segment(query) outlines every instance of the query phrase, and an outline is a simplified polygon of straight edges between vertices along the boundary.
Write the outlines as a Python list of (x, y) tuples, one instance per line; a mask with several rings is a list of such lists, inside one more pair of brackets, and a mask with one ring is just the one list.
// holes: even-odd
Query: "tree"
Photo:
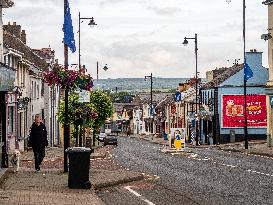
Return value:
[[(68, 113), (69, 123), (73, 125), (74, 128), (73, 135), (76, 139), (76, 144), (82, 144), (82, 135), (84, 131), (85, 126), (93, 129), (93, 144), (95, 139), (94, 138), (96, 133), (109, 117), (111, 117), (113, 113), (113, 106), (110, 97), (105, 93), (101, 91), (90, 91), (90, 103), (78, 103), (79, 95), (75, 93), (70, 93), (68, 107)], [(59, 110), (58, 115), (60, 123), (64, 124), (64, 115), (65, 117), (64, 108), (64, 102), (61, 102)]]
[[(82, 142), (81, 138), (83, 131), (83, 126), (86, 125), (86, 126), (91, 128), (94, 122), (94, 121), (97, 117), (98, 116), (92, 103), (80, 103), (78, 102), (79, 98), (79, 95), (75, 93), (70, 93), (68, 105), (68, 115), (69, 123), (73, 125), (74, 130), (73, 131), (73, 137), (76, 138), (76, 145), (80, 144), (81, 146)], [(59, 108), (58, 117), (61, 124), (64, 124), (65, 114), (65, 108), (64, 101), (62, 101)]]
[(93, 146), (95, 141), (95, 136), (99, 129), (105, 122), (107, 119), (113, 115), (113, 106), (111, 100), (111, 99), (107, 94), (102, 91), (98, 90), (94, 91), (92, 91), (90, 95), (90, 102), (92, 105), (97, 114), (97, 118), (94, 121), (92, 125), (93, 131)]

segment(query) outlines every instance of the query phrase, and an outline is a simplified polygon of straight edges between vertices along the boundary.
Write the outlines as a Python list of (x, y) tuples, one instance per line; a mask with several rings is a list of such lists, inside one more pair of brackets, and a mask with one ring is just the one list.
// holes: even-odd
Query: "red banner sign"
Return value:
[[(223, 122), (222, 127), (225, 128), (229, 128), (244, 127), (244, 96), (242, 95), (223, 95), (222, 98), (222, 118)], [(266, 96), (264, 95), (247, 95), (247, 122), (249, 127), (266, 127), (267, 125), (267, 121), (266, 100)]]

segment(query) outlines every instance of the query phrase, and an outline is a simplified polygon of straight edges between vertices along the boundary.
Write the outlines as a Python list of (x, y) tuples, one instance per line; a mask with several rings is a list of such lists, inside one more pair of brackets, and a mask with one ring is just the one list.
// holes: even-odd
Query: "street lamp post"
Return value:
[[(145, 79), (146, 81), (149, 77), (151, 81), (149, 82), (151, 83), (150, 86), (150, 93), (151, 97), (150, 106), (150, 113), (152, 117), (153, 115), (153, 76), (151, 72), (151, 75), (147, 76), (145, 76)], [(152, 134), (153, 132), (153, 126), (152, 124), (151, 128)]]
[[(99, 76), (99, 63), (97, 60), (97, 82), (98, 84)], [(105, 64), (105, 67), (104, 65), (103, 70), (107, 71), (109, 68), (108, 69), (107, 64)]]
[[(196, 85), (195, 83), (196, 95), (195, 102), (196, 110), (196, 114), (197, 116), (198, 104), (198, 72), (197, 55), (198, 50), (197, 41), (197, 35), (196, 33), (194, 38), (189, 38), (185, 37), (184, 40), (183, 45), (187, 46), (186, 45), (188, 44), (188, 40), (190, 40), (190, 39), (194, 40), (195, 44), (195, 64), (196, 68), (195, 73), (195, 77)], [(195, 136), (196, 144), (198, 147), (198, 142), (197, 125), (197, 119), (195, 122)]]
[[(246, 91), (246, 85), (247, 81), (245, 75), (244, 76), (244, 133), (245, 145), (245, 149), (248, 149), (248, 133), (247, 116), (247, 108)], [(243, 0), (243, 53), (244, 65), (243, 63), (244, 67), (246, 63), (246, 35), (245, 37), (246, 31), (246, 21), (245, 17), (246, 13), (246, 2), (247, 1)], [(229, 3), (232, 1), (230, 0), (226, 0), (227, 3)]]
[(82, 20), (89, 20), (91, 21), (87, 24), (91, 26), (91, 27), (97, 25), (95, 22), (93, 17), (89, 18), (90, 17), (81, 17), (80, 13), (79, 11), (79, 16), (78, 20), (79, 28), (78, 32), (79, 36), (79, 47), (78, 45), (79, 53), (79, 69), (81, 69), (81, 26)]

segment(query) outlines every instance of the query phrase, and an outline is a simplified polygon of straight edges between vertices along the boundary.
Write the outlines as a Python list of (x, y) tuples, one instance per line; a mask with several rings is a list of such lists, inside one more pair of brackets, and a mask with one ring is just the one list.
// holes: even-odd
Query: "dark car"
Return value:
[(109, 145), (117, 145), (117, 136), (114, 134), (109, 134), (105, 136), (104, 141), (104, 146)]

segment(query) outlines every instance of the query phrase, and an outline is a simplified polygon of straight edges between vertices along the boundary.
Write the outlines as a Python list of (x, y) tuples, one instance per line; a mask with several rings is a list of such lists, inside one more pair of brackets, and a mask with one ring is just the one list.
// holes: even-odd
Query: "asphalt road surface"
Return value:
[(141, 139), (120, 137), (118, 140), (119, 145), (114, 151), (115, 162), (120, 165), (129, 169), (147, 173), (157, 179), (152, 181), (144, 181), (102, 190), (98, 194), (107, 205), (167, 205), (199, 204), (210, 205), (216, 204), (233, 205), (241, 204), (250, 205), (256, 205), (273, 204), (273, 159), (269, 157), (264, 157), (239, 153), (222, 151), (212, 148), (198, 148), (192, 149), (193, 153), (186, 155), (176, 155), (166, 154), (161, 152), (162, 146)]

